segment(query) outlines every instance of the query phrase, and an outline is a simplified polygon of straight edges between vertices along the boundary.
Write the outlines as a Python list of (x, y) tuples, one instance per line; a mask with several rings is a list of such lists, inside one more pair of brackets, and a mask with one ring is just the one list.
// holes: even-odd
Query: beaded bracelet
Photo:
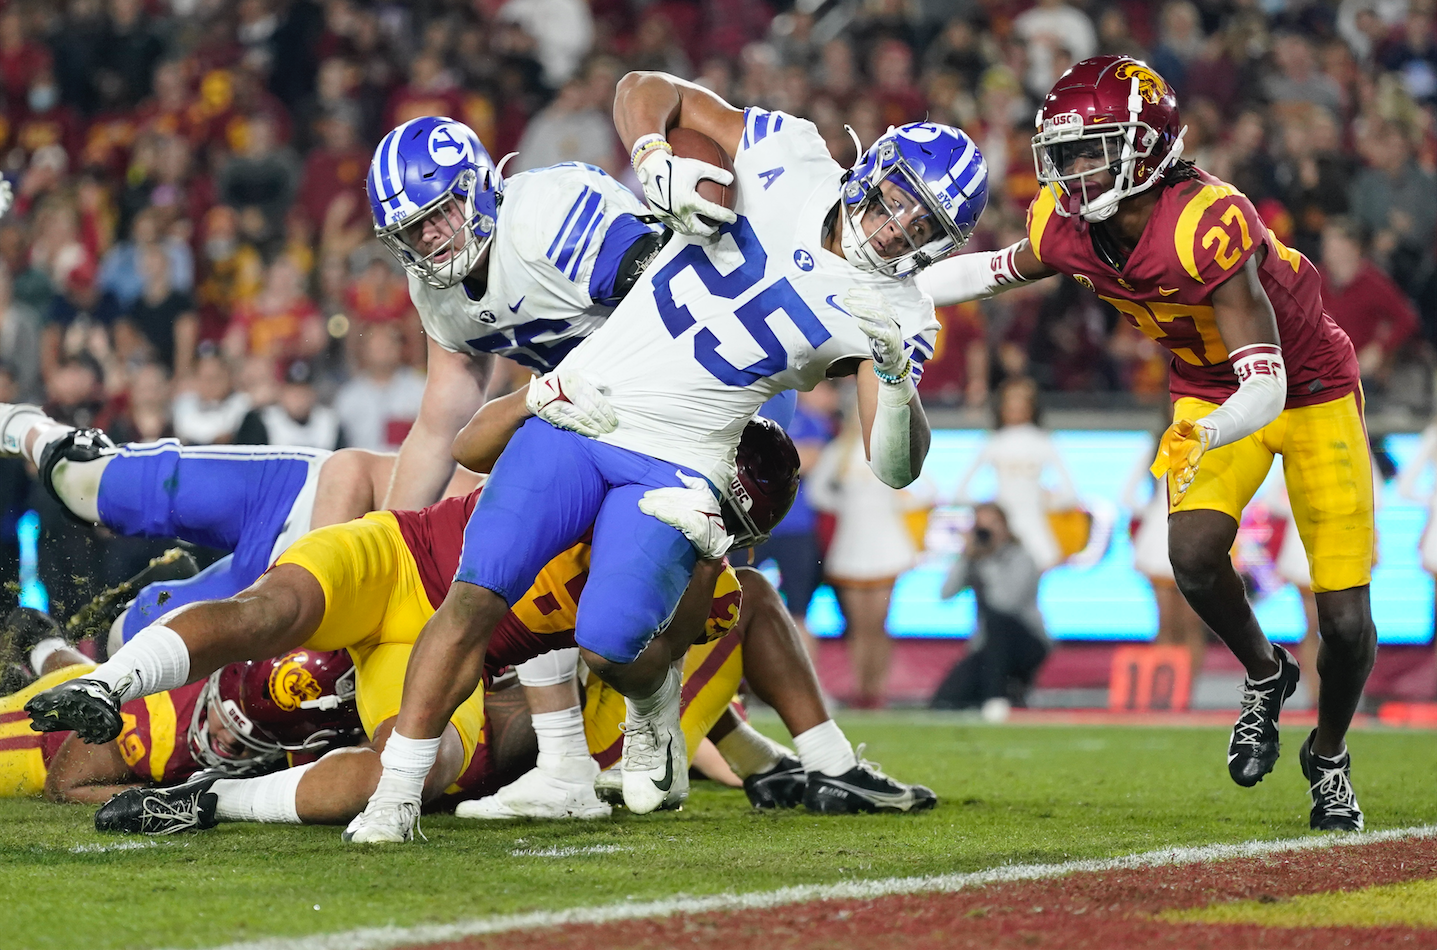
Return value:
[(890, 385), (896, 385), (904, 381), (911, 373), (912, 360), (905, 361), (904, 369), (898, 374), (893, 374), (887, 373), (879, 369), (876, 363), (874, 365), (874, 372), (881, 382)]
[(655, 133), (650, 133), (639, 138), (635, 143), (631, 152), (631, 164), (635, 169), (647, 154), (656, 149), (662, 149), (672, 154), (672, 148), (663, 134)]

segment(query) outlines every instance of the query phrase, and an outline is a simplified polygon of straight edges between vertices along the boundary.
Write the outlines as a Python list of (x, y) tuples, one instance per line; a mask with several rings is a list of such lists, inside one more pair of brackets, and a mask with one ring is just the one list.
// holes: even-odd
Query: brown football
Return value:
[[(729, 156), (717, 142), (700, 132), (690, 129), (677, 127), (669, 130), (666, 137), (676, 156), (699, 160), (733, 172), (734, 166)], [(729, 209), (733, 209), (737, 194), (732, 186), (725, 186), (708, 179), (701, 179), (697, 189), (699, 196)]]

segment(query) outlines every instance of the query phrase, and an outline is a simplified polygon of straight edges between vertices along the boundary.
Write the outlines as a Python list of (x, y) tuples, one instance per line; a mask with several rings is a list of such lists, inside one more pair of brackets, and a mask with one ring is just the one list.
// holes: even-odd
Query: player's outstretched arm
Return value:
[(418, 509), (438, 501), (453, 472), (451, 445), (460, 431), (484, 402), (484, 393), (493, 357), (476, 358), (446, 350), (430, 338), (427, 349), (427, 377), (418, 417), (401, 446), (382, 507), (386, 509)]
[(872, 471), (886, 484), (894, 488), (906, 488), (920, 473), (931, 443), (931, 430), (919, 397), (910, 378), (897, 384), (884, 383), (872, 370), (873, 363), (864, 360), (858, 371), (858, 405), (867, 454)]
[(1032, 250), (1029, 239), (1025, 238), (1002, 250), (953, 255), (924, 269), (915, 277), (919, 288), (932, 297), (936, 306), (945, 306), (990, 297), (1019, 285), (1051, 276), (1057, 273), (1039, 260)]
[(115, 795), (135, 785), (133, 772), (123, 757), (117, 741), (94, 745), (86, 744), (77, 736), (71, 733), (61, 744), (47, 771), (44, 793), (47, 800), (59, 803), (103, 804)]
[(1216, 287), (1211, 296), (1216, 326), (1239, 382), (1239, 388), (1215, 411), (1195, 421), (1179, 420), (1164, 433), (1152, 471), (1156, 478), (1171, 472), (1172, 498), (1180, 501), (1192, 483), (1202, 455), (1208, 450), (1243, 439), (1277, 419), (1286, 403), (1287, 383), (1275, 314), (1258, 276), (1259, 254), (1253, 254), (1235, 274)]
[(519, 428), (531, 415), (525, 404), (526, 389), (522, 389), (485, 403), (456, 437), (452, 446), (452, 455), (457, 462), (471, 471), (481, 474), (489, 473), (506, 445)]

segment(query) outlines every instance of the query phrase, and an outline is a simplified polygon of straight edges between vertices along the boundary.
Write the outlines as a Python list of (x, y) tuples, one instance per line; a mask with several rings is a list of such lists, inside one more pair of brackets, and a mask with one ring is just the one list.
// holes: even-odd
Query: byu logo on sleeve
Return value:
[(807, 250), (800, 248), (794, 252), (793, 259), (795, 264), (799, 269), (807, 272), (812, 270), (815, 264), (813, 257)]
[(444, 124), (433, 129), (428, 140), (428, 149), (430, 156), (437, 164), (447, 167), (473, 160), (473, 151), (471, 145), (453, 124)]

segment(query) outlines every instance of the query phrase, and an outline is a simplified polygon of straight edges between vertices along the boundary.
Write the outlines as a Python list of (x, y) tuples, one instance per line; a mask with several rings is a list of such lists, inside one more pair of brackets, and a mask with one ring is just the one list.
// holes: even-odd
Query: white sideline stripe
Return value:
[(600, 845), (555, 847), (540, 849), (515, 849), (510, 851), (511, 857), (530, 857), (555, 858), (623, 852), (633, 850), (628, 847), (609, 844)]
[(591, 925), (619, 921), (723, 911), (757, 910), (822, 900), (865, 899), (912, 893), (947, 893), (984, 885), (1055, 878), (1077, 873), (1178, 866), (1416, 838), (1437, 838), (1437, 824), (1347, 835), (1316, 835), (1298, 838), (1156, 850), (1107, 859), (1085, 859), (1053, 864), (1006, 865), (976, 872), (796, 886), (767, 891), (706, 896), (678, 896), (654, 901), (621, 903), (564, 910), (492, 916), (449, 924), (363, 928), (339, 933), (268, 939), (223, 945), (213, 950), (376, 950), (408, 945), (452, 941), (474, 936), (576, 924)]

